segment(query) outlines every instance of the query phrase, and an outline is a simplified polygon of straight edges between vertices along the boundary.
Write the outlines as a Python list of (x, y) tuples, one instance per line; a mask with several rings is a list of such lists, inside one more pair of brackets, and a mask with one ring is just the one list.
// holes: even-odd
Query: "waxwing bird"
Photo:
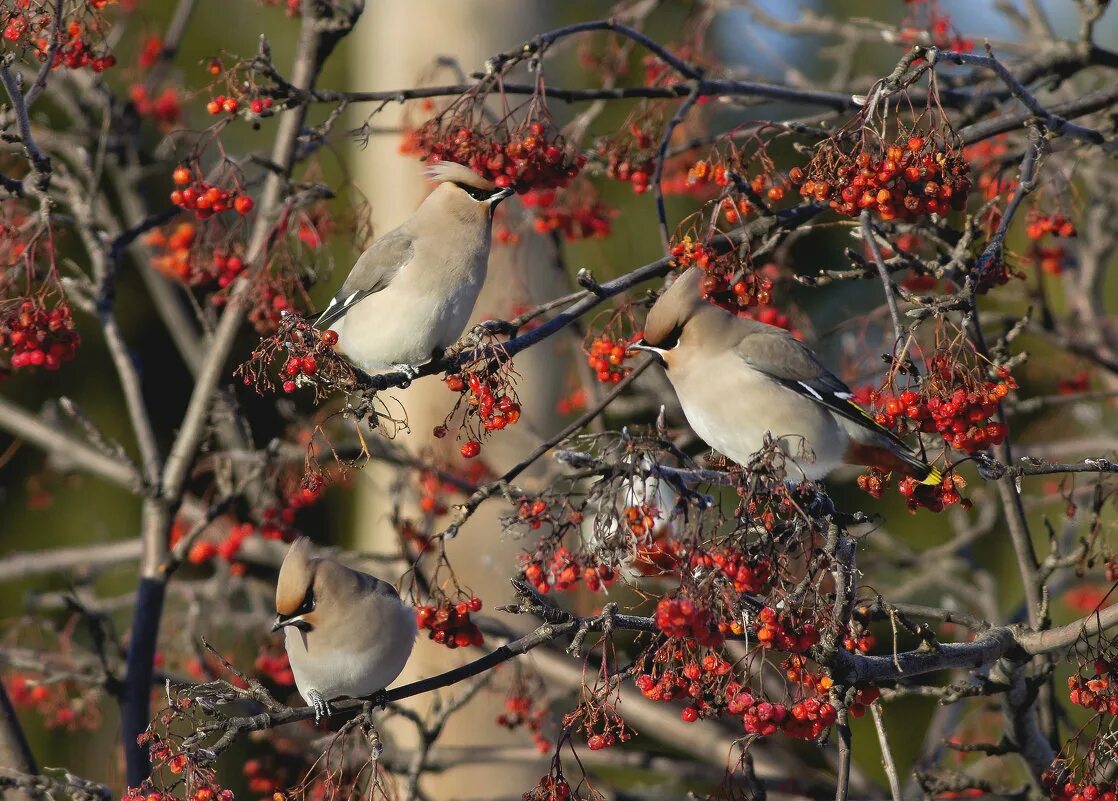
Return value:
[(691, 427), (707, 445), (742, 465), (763, 447), (767, 434), (776, 439), (803, 479), (819, 480), (843, 463), (900, 470), (927, 484), (938, 484), (942, 477), (891, 432), (877, 424), (869, 413), (855, 403), (849, 387), (824, 367), (814, 353), (785, 330), (737, 316), (705, 300), (700, 293), (701, 271), (690, 267), (657, 299), (646, 318), (643, 341), (634, 347), (653, 353), (664, 367)]
[(341, 697), (365, 698), (385, 689), (402, 671), (412, 651), (417, 632), (416, 612), (403, 604), (396, 590), (388, 582), (345, 566), (330, 558), (310, 556), (310, 541), (302, 536), (291, 545), (280, 568), (276, 594), (276, 617), (271, 630), (286, 629), (286, 648), (298, 692), (314, 708), (316, 723), (330, 712), (329, 700)]
[(438, 185), (407, 221), (375, 241), (359, 258), (341, 287), (314, 325), (321, 330), (332, 329), (338, 334), (337, 351), (370, 375), (398, 370), (416, 376), (415, 366), (427, 361), (455, 342), (465, 329), (486, 276), (494, 211), (500, 202), (514, 193), (511, 189), (500, 189), (461, 164), (441, 161), (426, 172)]

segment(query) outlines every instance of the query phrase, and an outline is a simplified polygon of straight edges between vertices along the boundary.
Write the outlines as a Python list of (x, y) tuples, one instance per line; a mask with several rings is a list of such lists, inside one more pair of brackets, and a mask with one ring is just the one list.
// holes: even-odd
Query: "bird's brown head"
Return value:
[(319, 600), (316, 596), (316, 578), (321, 561), (310, 556), (310, 539), (301, 536), (290, 547), (280, 568), (276, 592), (276, 617), (272, 627), (273, 632), (289, 625), (304, 631), (313, 629), (315, 622), (315, 614)]
[(634, 345), (637, 349), (652, 352), (666, 368), (668, 363), (667, 353), (677, 346), (686, 326), (698, 313), (711, 306), (701, 295), (700, 286), (702, 272), (693, 266), (682, 273), (656, 301), (646, 317), (642, 341)]
[(453, 217), (464, 223), (490, 223), (498, 204), (514, 193), (512, 189), (499, 187), (491, 181), (482, 177), (466, 166), (453, 162), (443, 161), (430, 166), (426, 171), (427, 177), (438, 185), (426, 202), (435, 205), (439, 212)]

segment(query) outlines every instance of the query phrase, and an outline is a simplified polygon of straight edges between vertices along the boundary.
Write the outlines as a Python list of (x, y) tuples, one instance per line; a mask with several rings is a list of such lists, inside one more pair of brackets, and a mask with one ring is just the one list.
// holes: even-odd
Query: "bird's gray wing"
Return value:
[(360, 300), (384, 289), (414, 256), (414, 242), (412, 236), (397, 229), (376, 240), (358, 259), (342, 286), (315, 322), (315, 328), (327, 328), (343, 316)]
[(748, 365), (790, 389), (815, 401), (833, 412), (863, 428), (868, 429), (885, 437), (908, 452), (910, 448), (897, 435), (878, 424), (872, 415), (855, 402), (850, 388), (822, 364), (811, 350), (782, 329), (767, 326), (763, 329), (745, 334), (734, 350)]

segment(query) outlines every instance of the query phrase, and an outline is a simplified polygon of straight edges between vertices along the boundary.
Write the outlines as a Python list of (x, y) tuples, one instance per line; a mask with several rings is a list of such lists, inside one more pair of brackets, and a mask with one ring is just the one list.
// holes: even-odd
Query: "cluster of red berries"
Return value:
[[(287, 276), (267, 273), (254, 282), (253, 294), (248, 313), (248, 319), (258, 333), (265, 334), (277, 331), (282, 321), (285, 312), (292, 312), (296, 310), (293, 297), (297, 290), (294, 280)], [(213, 302), (218, 302), (225, 296), (216, 294)]]
[[(984, 200), (991, 201), (999, 197), (1013, 192), (1018, 185), (1012, 173), (1004, 174), (1005, 158), (1010, 150), (1006, 134), (1000, 135), (966, 146), (963, 152), (964, 157), (978, 174), (977, 184)], [(1000, 216), (1000, 210), (993, 208), (988, 214), (987, 221), (995, 225)]]
[(692, 568), (700, 566), (709, 568), (713, 567), (723, 574), (731, 583), (735, 591), (743, 593), (757, 593), (764, 590), (772, 576), (772, 563), (767, 557), (754, 558), (740, 552), (726, 548), (721, 548), (709, 552), (692, 554), (690, 561)]
[(713, 261), (717, 258), (717, 254), (709, 246), (694, 240), (688, 235), (671, 247), (670, 255), (675, 267), (682, 269), (692, 266), (697, 266), (703, 270), (709, 269)]
[(517, 519), (527, 525), (531, 530), (538, 530), (545, 522), (549, 522), (548, 504), (543, 498), (537, 498), (534, 500), (525, 499), (519, 504), (517, 512)]
[(218, 187), (204, 180), (195, 177), (187, 167), (181, 166), (173, 171), (172, 178), (177, 187), (170, 193), (170, 200), (175, 205), (192, 212), (200, 219), (206, 219), (215, 214), (232, 209), (244, 217), (252, 211), (254, 203), (251, 197)]
[(189, 221), (177, 224), (169, 233), (157, 228), (146, 236), (144, 241), (153, 252), (151, 265), (165, 275), (193, 287), (215, 284), (220, 288), (228, 287), (246, 268), (241, 256), (220, 250), (213, 251), (208, 260), (196, 258), (193, 249), (197, 233), (195, 225)]
[(744, 712), (743, 719), (746, 732), (766, 736), (775, 733), (777, 725), (786, 736), (807, 740), (815, 740), (837, 721), (837, 710), (830, 702), (816, 698), (809, 698), (795, 703), (788, 707), (783, 704), (772, 704), (763, 701), (747, 707)]
[(583, 155), (574, 153), (561, 134), (548, 123), (538, 120), (523, 124), (515, 130), (478, 131), (468, 125), (454, 125), (436, 117), (407, 137), (401, 147), (402, 152), (419, 153), (432, 161), (449, 161), (465, 165), (502, 188), (510, 187), (522, 193), (532, 189), (546, 189), (566, 186), (582, 169), (586, 160)]
[(689, 598), (677, 598), (673, 599), (664, 597), (657, 603), (655, 621), (657, 628), (669, 638), (690, 640), (703, 647), (715, 648), (722, 644), (723, 636), (716, 625), (716, 620), (712, 610), (699, 605)]
[[(121, 801), (182, 801), (182, 797), (176, 793), (156, 789), (146, 782), (140, 787), (128, 787)], [(234, 791), (224, 788), (215, 788), (206, 786), (197, 788), (191, 793), (186, 796), (186, 801), (234, 801)], [(180, 767), (178, 771), (171, 770), (176, 773), (181, 773), (184, 768)]]
[[(277, 777), (265, 775), (261, 761), (257, 759), (248, 759), (243, 766), (243, 774), (247, 780), (249, 791), (263, 798), (278, 795), (282, 785)], [(273, 801), (279, 800), (273, 798)]]
[(631, 735), (625, 727), (623, 722), (618, 718), (612, 726), (607, 722), (606, 728), (602, 732), (590, 734), (587, 738), (587, 745), (590, 750), (595, 751), (613, 747), (619, 742), (625, 742), (631, 739)]
[(805, 198), (828, 203), (837, 213), (854, 217), (864, 209), (874, 210), (884, 220), (915, 220), (927, 214), (945, 214), (952, 209), (963, 209), (971, 187), (968, 164), (954, 147), (941, 144), (934, 135), (913, 135), (875, 155), (861, 148), (854, 155), (837, 152), (833, 147), (820, 150), (805, 171), (797, 167), (790, 170), (789, 179)]
[(18, 708), (33, 709), (41, 715), (47, 729), (64, 728), (71, 733), (80, 730), (95, 730), (100, 726), (101, 718), (96, 697), (88, 694), (70, 694), (77, 689), (70, 681), (53, 681), (41, 680), (23, 673), (13, 673), (5, 682), (5, 687), (13, 704)]
[(950, 15), (942, 10), (937, 0), (906, 0), (906, 6), (909, 10), (899, 25), (898, 40), (906, 45), (917, 43), (925, 36), (929, 37), (933, 46), (942, 50), (951, 50), (968, 53), (974, 49), (974, 41), (959, 34), (952, 22)]
[(858, 476), (856, 482), (858, 487), (875, 499), (880, 499), (891, 484), (892, 480), (891, 474), (880, 469), (876, 468), (870, 468), (867, 472)]
[(471, 372), (463, 378), (461, 374), (451, 374), (444, 380), (448, 388), (453, 392), (465, 394), (465, 399), (469, 407), (476, 410), (485, 431), (490, 432), (502, 429), (519, 421), (521, 414), (521, 407), (517, 399), (503, 390), (498, 376), (492, 375), (483, 377)]
[(158, 96), (153, 98), (143, 84), (133, 84), (129, 91), (131, 101), (136, 114), (142, 118), (151, 118), (164, 132), (173, 128), (182, 120), (182, 101), (178, 90), (173, 87), (167, 87)]
[(453, 649), (461, 647), (482, 645), (484, 639), (482, 633), (475, 623), (470, 620), (470, 613), (480, 611), (482, 607), (482, 600), (475, 596), (463, 601), (453, 604), (448, 600), (442, 602), (439, 606), (425, 605), (419, 607), (417, 611), (417, 624), (420, 629), (429, 631), (429, 639)]
[(925, 508), (937, 513), (950, 506), (960, 504), (963, 509), (970, 509), (971, 501), (962, 497), (959, 491), (966, 487), (966, 480), (960, 475), (951, 472), (937, 484), (922, 483), (912, 476), (902, 479), (898, 485), (898, 490), (905, 499), (910, 512), (920, 508)]
[[(681, 718), (686, 722), (695, 722), (701, 717), (711, 717), (717, 714), (724, 705), (720, 699), (733, 695), (737, 687), (736, 682), (726, 682), (733, 665), (714, 652), (709, 652), (699, 657), (695, 649), (681, 650), (673, 643), (667, 643), (656, 651), (652, 671), (638, 674), (634, 684), (648, 700), (659, 702), (669, 702), (676, 699), (686, 699), (689, 703), (681, 712)], [(731, 688), (729, 692), (723, 688), (724, 684)], [(656, 675), (661, 664), (664, 668)]]
[(1110, 680), (1115, 673), (1115, 665), (1106, 659), (1096, 659), (1093, 664), (1093, 676), (1087, 677), (1081, 672), (1068, 678), (1069, 696), (1072, 703), (1099, 712), (1105, 712), (1111, 715), (1118, 715), (1118, 686)]
[(568, 782), (560, 775), (553, 775), (549, 774), (542, 777), (536, 786), (522, 795), (523, 801), (569, 801), (572, 797), (572, 790)]
[[(206, 105), (207, 113), (216, 117), (222, 113), (231, 114), (236, 114), (240, 108), (240, 101), (235, 97), (223, 95), (216, 95)], [(256, 115), (260, 115), (272, 108), (273, 100), (269, 97), (251, 99), (249, 103), (249, 110)]]
[(526, 580), (541, 594), (546, 594), (553, 589), (561, 592), (573, 590), (581, 578), (589, 590), (595, 592), (612, 585), (618, 577), (616, 570), (611, 566), (603, 564), (593, 564), (569, 550), (566, 546), (560, 546), (548, 557), (531, 557), (527, 555), (522, 556), (522, 572)]
[[(98, 33), (102, 24), (99, 18), (95, 17), (87, 23), (74, 19), (69, 21), (58, 33), (57, 47), (51, 68), (64, 67), (75, 70), (87, 67), (98, 74), (118, 62), (112, 54), (100, 53), (89, 40), (89, 35)], [(37, 59), (44, 60), (51, 47), (51, 34), (53, 26), (53, 16), (44, 8), (38, 13), (31, 11), (27, 2), (13, 4), (13, 9), (4, 15), (2, 37), (9, 42), (31, 45)]]
[(1065, 759), (1057, 759), (1041, 773), (1040, 781), (1052, 801), (1118, 801), (1118, 784), (1110, 781), (1090, 781), (1086, 778), (1075, 780), (1069, 774), (1069, 765)]
[(560, 233), (567, 241), (574, 241), (591, 238), (602, 239), (611, 234), (611, 220), (616, 214), (616, 210), (605, 205), (588, 188), (576, 193), (573, 187), (560, 194), (553, 189), (535, 190), (523, 194), (521, 200), (534, 213), (533, 228), (539, 234)]
[(592, 339), (588, 349), (585, 349), (588, 364), (594, 370), (599, 382), (617, 384), (631, 372), (631, 368), (623, 366), (626, 360), (636, 354), (629, 347), (640, 339), (640, 334), (635, 334), (628, 339), (612, 337), (608, 334), (602, 334)]
[(1006, 369), (998, 368), (999, 381), (981, 380), (966, 381), (966, 386), (958, 386), (960, 378), (950, 366), (936, 372), (947, 380), (942, 391), (927, 390), (922, 394), (908, 389), (896, 397), (887, 397), (871, 392), (870, 399), (878, 407), (874, 417), (878, 424), (902, 434), (912, 429), (927, 433), (936, 432), (952, 447), (970, 453), (1000, 444), (1007, 434), (1006, 425), (990, 420), (997, 414), (1000, 402), (1018, 385)]
[(598, 149), (599, 154), (606, 161), (606, 174), (610, 178), (631, 184), (633, 191), (638, 194), (646, 193), (651, 187), (651, 178), (654, 172), (654, 160), (648, 152), (653, 146), (653, 139), (650, 133), (644, 130), (636, 123), (631, 123), (628, 130), (629, 143), (603, 142)]
[(843, 647), (849, 651), (867, 654), (872, 650), (876, 643), (876, 638), (874, 634), (868, 630), (864, 628), (858, 631), (848, 631), (845, 635), (843, 641)]
[(778, 613), (775, 609), (766, 606), (757, 613), (754, 623), (757, 638), (762, 646), (789, 653), (805, 653), (819, 641), (820, 635), (814, 624), (807, 622), (799, 624), (789, 615)]
[(1042, 215), (1033, 213), (1028, 216), (1026, 227), (1026, 233), (1029, 238), (1035, 240), (1040, 239), (1049, 234), (1057, 237), (1066, 238), (1075, 237), (1077, 233), (1075, 224), (1065, 216), (1060, 214)]
[[(301, 356), (290, 356), (284, 365), (283, 370), (284, 379), (282, 388), (285, 393), (290, 394), (296, 390), (298, 385), (297, 381), (300, 376), (305, 376), (309, 378), (317, 374), (319, 367), (318, 361), (313, 353), (308, 353)], [(316, 351), (321, 353), (333, 348), (337, 343), (339, 338), (336, 332), (328, 329), (322, 332), (318, 338), (315, 347)]]
[(0, 348), (11, 350), (10, 365), (13, 370), (35, 367), (41, 367), (51, 371), (58, 370), (62, 364), (74, 359), (80, 345), (80, 337), (75, 327), (70, 306), (64, 301), (60, 301), (52, 309), (47, 308), (41, 297), (33, 297), (22, 301), (0, 317)]
[(505, 700), (505, 711), (496, 718), (497, 724), (510, 730), (526, 727), (531, 734), (534, 743), (539, 753), (548, 753), (552, 744), (541, 732), (548, 720), (550, 710), (546, 704), (540, 703), (522, 688), (516, 688)]
[[(772, 300), (771, 292), (774, 284), (773, 278), (763, 272), (741, 267), (731, 253), (725, 255), (709, 267), (700, 284), (700, 292), (703, 297), (719, 306), (735, 313), (756, 307), (767, 307)], [(765, 313), (773, 315), (773, 319), (781, 315), (775, 309)], [(774, 268), (765, 270), (770, 273), (775, 272)], [(755, 314), (762, 313), (759, 308)]]
[(660, 512), (656, 507), (645, 503), (638, 505), (631, 505), (626, 507), (622, 513), (624, 524), (630, 533), (639, 538), (643, 538), (646, 534), (650, 534), (654, 531), (656, 524), (656, 519), (660, 517)]

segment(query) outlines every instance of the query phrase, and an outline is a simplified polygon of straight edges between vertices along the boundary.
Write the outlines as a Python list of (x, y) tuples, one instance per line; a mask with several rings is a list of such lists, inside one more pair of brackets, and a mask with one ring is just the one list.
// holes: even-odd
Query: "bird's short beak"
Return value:
[(662, 366), (666, 368), (667, 364), (664, 354), (667, 352), (663, 349), (655, 347), (648, 344), (643, 339), (638, 342), (628, 345), (629, 349), (647, 352), (653, 355)]
[(305, 632), (312, 629), (311, 624), (303, 620), (302, 616), (285, 616), (281, 614), (277, 614), (271, 628), (272, 633), (289, 626)]
[(511, 196), (516, 192), (510, 187), (506, 187), (493, 194), (488, 201), (491, 208), (495, 208), (499, 203)]

